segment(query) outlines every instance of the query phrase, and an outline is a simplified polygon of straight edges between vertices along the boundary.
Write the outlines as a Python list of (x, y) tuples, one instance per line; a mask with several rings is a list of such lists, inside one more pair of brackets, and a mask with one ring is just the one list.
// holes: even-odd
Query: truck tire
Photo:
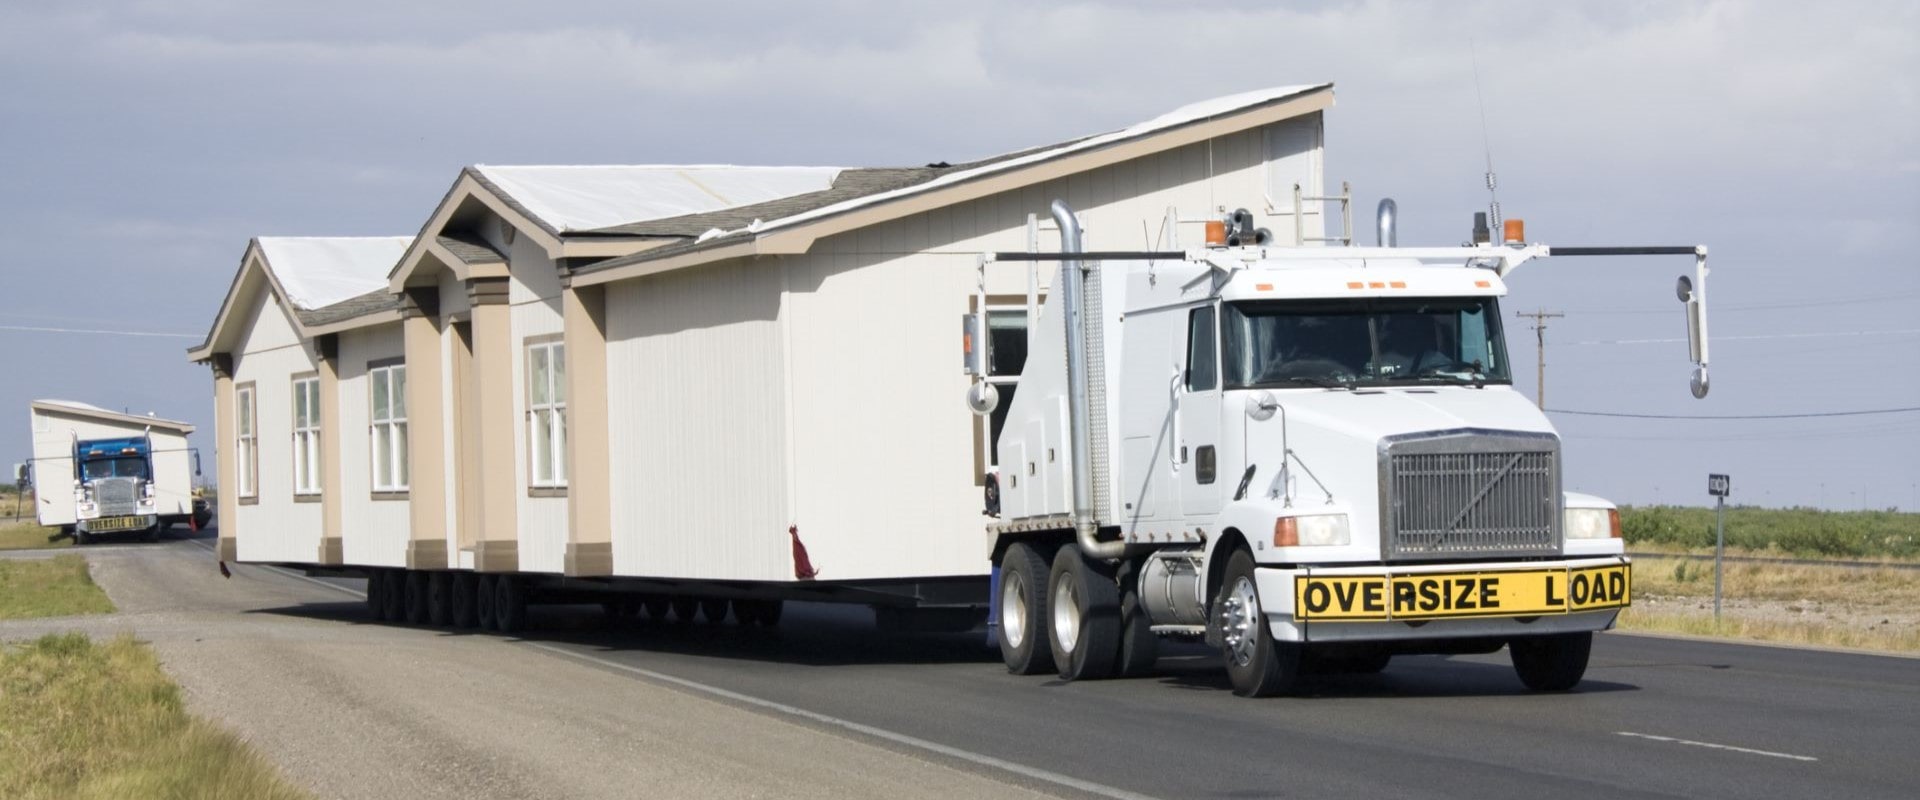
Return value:
[(1049, 577), (1047, 631), (1054, 662), (1060, 677), (1067, 680), (1103, 679), (1114, 676), (1118, 662), (1121, 635), (1119, 587), (1113, 578), (1083, 557), (1077, 546), (1069, 545), (1059, 549), (1054, 557)]
[(724, 598), (706, 598), (701, 601), (701, 614), (709, 624), (720, 624), (726, 621), (729, 610), (729, 601)]
[(76, 526), (73, 529), (73, 535), (76, 546), (85, 546), (93, 543), (95, 537), (86, 531)]
[(429, 597), (429, 574), (423, 571), (409, 570), (405, 574), (405, 617), (407, 622), (414, 625), (426, 625), (430, 620)]
[(477, 605), (477, 575), (471, 572), (462, 571), (451, 573), (450, 588), (451, 621), (454, 627), (465, 629), (472, 629), (478, 624)]
[(1581, 681), (1588, 664), (1592, 640), (1592, 632), (1583, 632), (1513, 639), (1509, 644), (1510, 655), (1517, 674), (1528, 688), (1537, 691), (1564, 691), (1572, 688)]
[(510, 575), (499, 575), (496, 581), (495, 611), (496, 629), (502, 633), (517, 633), (525, 629), (527, 618), (527, 597), (524, 583), (519, 577)]
[(427, 574), (427, 602), (429, 622), (435, 626), (451, 626), (453, 618), (452, 605), (452, 574), (444, 571), (434, 571)]
[(1127, 678), (1142, 677), (1150, 674), (1157, 661), (1158, 638), (1151, 630), (1151, 622), (1146, 608), (1139, 595), (1138, 576), (1140, 562), (1134, 559), (1122, 567), (1120, 578), (1121, 597), (1120, 604), (1121, 629), (1119, 658), (1116, 670), (1119, 677)]
[(369, 617), (376, 622), (386, 621), (385, 604), (385, 594), (386, 582), (384, 576), (384, 571), (376, 570), (371, 573), (366, 582), (366, 601)]
[(669, 597), (658, 595), (646, 595), (641, 602), (650, 622), (665, 622), (671, 609)]
[(1223, 635), (1223, 657), (1235, 694), (1245, 697), (1267, 697), (1291, 692), (1298, 686), (1303, 672), (1304, 649), (1299, 643), (1275, 641), (1260, 604), (1253, 557), (1247, 550), (1238, 550), (1230, 557), (1220, 592), (1212, 608)]
[(671, 598), (671, 606), (675, 622), (681, 624), (689, 624), (694, 621), (699, 605), (698, 598), (676, 595)]
[(385, 582), (383, 597), (385, 610), (384, 619), (390, 622), (403, 622), (406, 618), (406, 589), (405, 570), (389, 569), (384, 571), (382, 578)]
[(496, 596), (498, 575), (482, 573), (477, 576), (474, 583), (475, 595), (475, 614), (478, 628), (485, 631), (497, 631)]
[(1047, 562), (1029, 543), (1017, 542), (1008, 548), (1002, 559), (1000, 580), (999, 643), (1004, 662), (1011, 673), (1019, 675), (1035, 675), (1053, 670), (1054, 662), (1051, 648), (1043, 631), (1047, 624)]

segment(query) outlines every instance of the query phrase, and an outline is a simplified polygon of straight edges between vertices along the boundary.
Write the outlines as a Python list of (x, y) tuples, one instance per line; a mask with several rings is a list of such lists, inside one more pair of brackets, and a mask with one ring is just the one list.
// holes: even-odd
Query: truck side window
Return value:
[(1189, 335), (1187, 352), (1186, 387), (1189, 391), (1210, 391), (1218, 386), (1218, 373), (1216, 356), (1215, 312), (1211, 305), (1191, 310), (1189, 318)]

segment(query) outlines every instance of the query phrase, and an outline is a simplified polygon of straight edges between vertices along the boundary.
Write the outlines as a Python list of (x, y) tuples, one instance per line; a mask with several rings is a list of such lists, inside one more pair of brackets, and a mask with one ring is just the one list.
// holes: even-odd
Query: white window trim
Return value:
[[(393, 363), (377, 366), (370, 366), (368, 370), (369, 404), (369, 435), (370, 487), (374, 493), (402, 493), (410, 491), (411, 448), (402, 443), (409, 431), (404, 388), (396, 395), (395, 388), (405, 382), (406, 363)], [(388, 417), (377, 417), (374, 394), (377, 383), (373, 377), (381, 372), (386, 375)], [(386, 452), (386, 474), (393, 479), (386, 483), (381, 483), (380, 446), (380, 434), (383, 429), (387, 432), (389, 445)], [(401, 462), (399, 454), (405, 448), (409, 454), (406, 464)], [(397, 382), (395, 376), (402, 376)]]
[[(988, 469), (995, 469), (999, 466), (994, 460), (993, 433), (990, 419), (991, 415), (987, 415), (988, 423), (980, 426), (981, 431), (977, 446)], [(1028, 307), (1024, 302), (1018, 304), (990, 303), (985, 306), (983, 320), (997, 312), (1015, 312), (1026, 318), (1026, 330), (1030, 333), (1034, 321), (1030, 316)], [(984, 375), (984, 382), (1000, 387), (1017, 387), (1020, 381), (1020, 375), (1016, 373), (1004, 375)], [(983, 346), (991, 348), (992, 337), (990, 323), (984, 334)], [(989, 348), (984, 361), (990, 372), (991, 362), (991, 352)], [(1002, 391), (1001, 403), (1010, 402), (1010, 398)]]
[(256, 397), (256, 386), (250, 382), (236, 388), (235, 398), (236, 461), (236, 497), (253, 499), (258, 497), (258, 420)]
[[(527, 341), (524, 351), (523, 372), (525, 376), (527, 411), (527, 484), (530, 489), (563, 489), (568, 487), (565, 385), (558, 375), (561, 371), (554, 367), (565, 359), (565, 345), (562, 339), (545, 338)], [(548, 367), (545, 374), (548, 402), (542, 403), (535, 402), (534, 354), (541, 351), (546, 353)], [(537, 450), (537, 442), (547, 443), (552, 475), (542, 476), (539, 467), (541, 454)], [(544, 439), (537, 434), (543, 424), (546, 428)]]
[[(321, 435), (319, 380), (317, 376), (303, 376), (292, 379), (293, 397), (293, 445), (292, 450), (294, 495), (301, 497), (319, 496), (322, 490)], [(300, 419), (299, 411), (303, 398), (307, 406), (307, 419)]]

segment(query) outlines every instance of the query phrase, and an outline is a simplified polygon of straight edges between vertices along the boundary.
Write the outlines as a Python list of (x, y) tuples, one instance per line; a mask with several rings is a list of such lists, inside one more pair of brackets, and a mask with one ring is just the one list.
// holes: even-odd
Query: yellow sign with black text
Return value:
[(1319, 576), (1305, 575), (1296, 577), (1295, 617), (1301, 620), (1342, 621), (1378, 621), (1533, 616), (1625, 607), (1630, 604), (1631, 567), (1622, 563), (1594, 567), (1442, 573)]
[(146, 527), (144, 518), (137, 516), (99, 518), (90, 522), (87, 527), (90, 532), (110, 532), (136, 530)]

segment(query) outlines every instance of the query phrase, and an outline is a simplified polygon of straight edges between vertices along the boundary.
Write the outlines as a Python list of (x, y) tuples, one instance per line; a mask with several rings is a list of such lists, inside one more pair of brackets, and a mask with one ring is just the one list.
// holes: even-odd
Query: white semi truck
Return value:
[[(1630, 598), (1631, 574), (1611, 502), (1563, 490), (1560, 440), (1545, 414), (1512, 388), (1498, 305), (1510, 273), (1528, 260), (1556, 255), (1690, 255), (1697, 275), (1681, 279), (1694, 360), (1693, 392), (1706, 394), (1705, 247), (1558, 248), (1524, 242), (1519, 224), (1506, 225), (1506, 241), (1439, 248), (1393, 248), (1391, 201), (1381, 203), (1381, 247), (1225, 246), (1229, 240), (1260, 241), (1242, 213), (1211, 222), (1207, 246), (1150, 253), (1079, 253), (1079, 221), (1062, 202), (1052, 206), (1066, 253), (997, 253), (981, 263), (1059, 261), (1061, 270), (1034, 331), (1022, 379), (999, 440), (1000, 472), (986, 490), (996, 564), (995, 621), (1006, 666), (1019, 675), (1055, 671), (1068, 680), (1134, 674), (1152, 664), (1158, 636), (1202, 638), (1222, 651), (1235, 692), (1249, 697), (1285, 693), (1312, 671), (1378, 672), (1395, 654), (1495, 652), (1507, 646), (1521, 681), (1539, 690), (1569, 689), (1584, 675), (1593, 632), (1608, 629)], [(996, 392), (982, 380), (968, 395), (976, 413), (996, 410)]]

